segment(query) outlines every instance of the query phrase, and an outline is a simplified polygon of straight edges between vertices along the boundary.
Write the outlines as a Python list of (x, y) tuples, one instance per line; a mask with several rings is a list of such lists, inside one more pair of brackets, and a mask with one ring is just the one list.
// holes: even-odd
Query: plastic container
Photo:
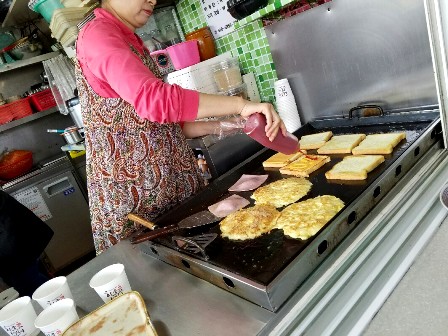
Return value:
[(236, 87), (235, 87), (223, 92), (221, 92), (222, 95), (233, 96), (237, 96), (247, 99), (248, 95), (247, 94), (247, 87), (246, 83), (244, 83), (240, 85)]
[(88, 9), (84, 7), (79, 8), (63, 8), (55, 9), (52, 16), (51, 22), (49, 26), (53, 36), (60, 41), (61, 38), (69, 28), (76, 28), (77, 32), (77, 25), (85, 16), (88, 11)]
[(41, 91), (34, 94), (30, 96), (30, 100), (33, 108), (38, 112), (46, 110), (56, 106), (57, 105), (53, 95), (50, 88), (45, 90)]
[(11, 121), (14, 120), (14, 116), (10, 110), (8, 109), (2, 109), (1, 106), (2, 108), (5, 104), (1, 105), (0, 108), (0, 125), (2, 125)]
[(24, 99), (19, 99), (7, 104), (1, 105), (0, 108), (0, 115), (5, 116), (8, 118), (12, 117), (14, 119), (19, 119), (21, 118), (32, 114), (32, 109), (28, 98), (22, 98)]
[(265, 133), (266, 119), (264, 115), (259, 113), (254, 113), (247, 120), (243, 131), (252, 138), (264, 146), (282, 153), (288, 155), (297, 152), (299, 149), (299, 145), (298, 140), (295, 136), (288, 132), (285, 137), (280, 130), (274, 140), (271, 142)]
[(169, 55), (175, 69), (178, 70), (191, 66), (200, 62), (200, 58), (198, 44), (197, 40), (191, 40), (180, 43), (171, 46), (166, 49)]
[(4, 155), (0, 158), (0, 179), (7, 180), (13, 179), (25, 173), (31, 169), (33, 164), (33, 156), (31, 151), (23, 150), (14, 150)]
[(208, 26), (206, 26), (190, 33), (185, 36), (186, 41), (197, 40), (199, 45), (200, 61), (204, 61), (211, 58), (216, 56), (216, 52), (215, 41), (213, 36)]
[(219, 91), (223, 92), (235, 87), (239, 86), (243, 83), (238, 61), (236, 57), (234, 58), (230, 58), (216, 64), (212, 65), (211, 69), (212, 69), (214, 79), (216, 84)]
[(64, 8), (60, 0), (41, 0), (36, 3), (33, 10), (41, 14), (48, 23), (52, 22), (51, 21), (54, 10), (58, 9), (59, 8)]

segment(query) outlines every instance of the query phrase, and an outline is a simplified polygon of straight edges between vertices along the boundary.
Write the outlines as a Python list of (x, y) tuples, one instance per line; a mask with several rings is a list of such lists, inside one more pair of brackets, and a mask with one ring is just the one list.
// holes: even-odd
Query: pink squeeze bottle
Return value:
[(291, 154), (297, 152), (299, 149), (299, 145), (297, 137), (290, 133), (288, 133), (285, 137), (280, 130), (274, 140), (271, 142), (265, 133), (266, 119), (264, 115), (260, 113), (255, 113), (250, 115), (244, 127), (243, 131), (252, 138), (264, 146), (285, 154)]

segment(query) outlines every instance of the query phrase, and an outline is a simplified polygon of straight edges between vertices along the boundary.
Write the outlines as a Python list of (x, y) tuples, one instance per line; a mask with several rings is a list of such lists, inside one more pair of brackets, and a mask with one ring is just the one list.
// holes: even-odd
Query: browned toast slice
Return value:
[(304, 155), (287, 165), (281, 168), (280, 169), (280, 173), (287, 175), (299, 176), (304, 177), (308, 177), (311, 173), (315, 171), (321, 167), (326, 163), (330, 161), (330, 156), (314, 155)]

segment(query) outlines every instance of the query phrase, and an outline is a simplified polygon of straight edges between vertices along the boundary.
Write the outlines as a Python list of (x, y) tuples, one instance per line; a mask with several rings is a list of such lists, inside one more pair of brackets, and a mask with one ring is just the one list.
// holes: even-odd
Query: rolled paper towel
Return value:
[(274, 84), (277, 111), (285, 124), (287, 131), (291, 133), (295, 131), (301, 127), (301, 123), (298, 108), (293, 94), (287, 78), (276, 81)]

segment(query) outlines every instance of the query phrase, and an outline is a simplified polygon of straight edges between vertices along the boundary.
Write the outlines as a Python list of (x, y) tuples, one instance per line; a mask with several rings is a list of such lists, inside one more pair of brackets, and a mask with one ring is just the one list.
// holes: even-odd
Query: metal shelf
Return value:
[(12, 70), (17, 69), (37, 63), (53, 58), (59, 55), (61, 51), (54, 51), (56, 52), (52, 52), (37, 56), (24, 60), (14, 61), (16, 62), (6, 64), (0, 67), (0, 73), (6, 72)]
[(16, 26), (35, 19), (39, 17), (40, 14), (29, 9), (28, 5), (28, 1), (18, 0), (13, 0), (11, 4), (4, 20), (2, 24), (2, 27)]
[(30, 115), (20, 119), (12, 121), (2, 125), (0, 125), (0, 133), (4, 132), (5, 131), (22, 125), (37, 119), (39, 119), (51, 114), (55, 113), (59, 111), (57, 107), (54, 107), (47, 110), (40, 112), (36, 112)]

